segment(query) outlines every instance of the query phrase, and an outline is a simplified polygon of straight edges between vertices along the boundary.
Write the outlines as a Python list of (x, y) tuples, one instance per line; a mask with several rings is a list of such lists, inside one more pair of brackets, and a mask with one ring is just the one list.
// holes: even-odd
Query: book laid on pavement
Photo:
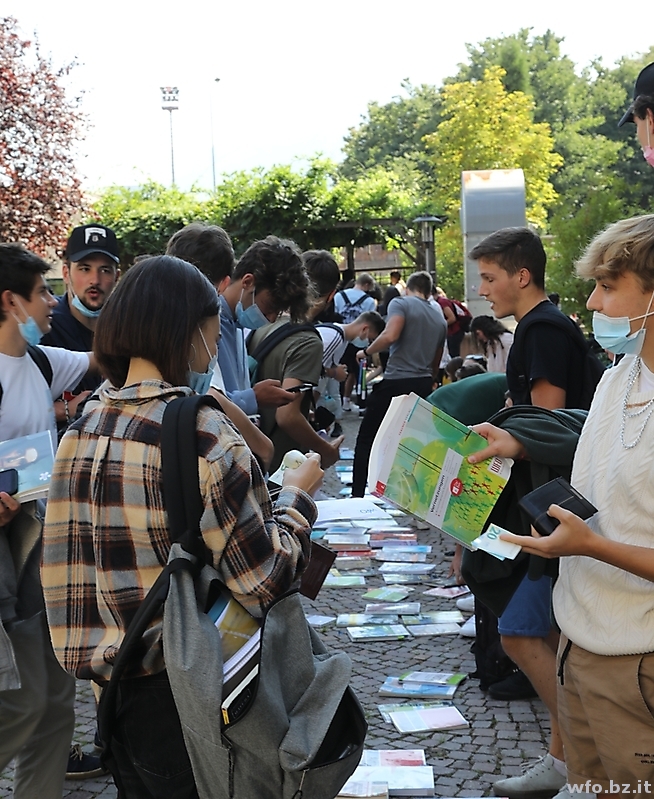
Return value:
[(363, 766), (359, 765), (348, 782), (387, 782), (390, 797), (434, 797), (434, 775), (432, 766)]
[(368, 780), (353, 780), (351, 777), (341, 790), (336, 799), (368, 798), (375, 799), (389, 799), (388, 783), (384, 782), (375, 782)]
[(12, 496), (21, 503), (47, 497), (54, 461), (54, 449), (50, 431), (45, 431), (0, 442), (0, 470), (16, 469), (18, 480), (18, 491)]
[(409, 633), (406, 627), (400, 624), (391, 624), (389, 625), (368, 625), (356, 627), (347, 627), (346, 630), (350, 639), (354, 642), (372, 641), (395, 640), (409, 637)]
[(391, 613), (408, 614), (420, 614), (420, 602), (405, 602), (401, 603), (385, 602), (380, 603), (367, 603), (365, 607), (365, 613), (369, 615), (375, 615)]
[(339, 614), (336, 620), (337, 626), (344, 627), (364, 626), (372, 624), (377, 625), (386, 625), (399, 624), (398, 614), (375, 615), (363, 613), (353, 614), (346, 614)]
[(308, 623), (313, 627), (321, 628), (326, 626), (336, 621), (336, 617), (331, 616), (327, 616), (316, 614), (308, 614), (306, 617)]
[(442, 597), (447, 598), (457, 598), (470, 593), (470, 590), (467, 586), (463, 585), (462, 586), (436, 587), (430, 589), (423, 592), (425, 595)]
[(318, 517), (315, 525), (319, 527), (327, 523), (332, 522), (356, 520), (375, 520), (392, 518), (391, 514), (376, 503), (367, 499), (357, 498), (336, 499), (320, 500), (316, 502)]
[(456, 622), (460, 623), (464, 621), (464, 617), (460, 610), (454, 610), (452, 611), (433, 611), (420, 614), (402, 614), (402, 623), (407, 625), (434, 624), (440, 624)]
[(408, 682), (414, 682), (426, 684), (451, 685), (457, 685), (466, 679), (467, 675), (462, 673), (436, 672), (410, 671), (399, 676), (399, 681), (403, 683)]
[(426, 636), (430, 636), (450, 634), (459, 634), (461, 629), (459, 624), (447, 622), (449, 623), (431, 624), (415, 624), (409, 626), (410, 633), (415, 637)]
[(370, 570), (370, 575), (374, 574), (374, 570), (371, 569), (371, 558), (358, 555), (338, 555), (334, 561), (334, 565), (337, 569), (347, 571), (356, 569), (357, 570)]
[(366, 550), (370, 549), (369, 544), (370, 538), (367, 533), (358, 532), (354, 532), (347, 534), (339, 534), (328, 532), (324, 537), (324, 539), (334, 551), (347, 550)]
[(434, 584), (433, 576), (430, 574), (421, 574), (417, 575), (413, 574), (389, 574), (385, 573), (381, 575), (386, 584), (407, 585), (425, 585), (429, 586)]
[(401, 698), (426, 699), (447, 699), (453, 697), (456, 691), (457, 685), (448, 685), (429, 683), (423, 683), (401, 682), (398, 677), (390, 677), (386, 678), (379, 690), (379, 695)]
[(435, 563), (383, 563), (378, 570), (382, 573), (397, 573), (420, 574), (427, 574), (432, 572), (435, 567)]
[(422, 766), (426, 765), (425, 751), (421, 749), (386, 749), (382, 750), (364, 750), (360, 763), (361, 766)]
[(450, 699), (444, 699), (440, 700), (433, 700), (425, 702), (393, 703), (376, 705), (383, 719), (387, 723), (392, 723), (390, 713), (399, 710), (405, 711), (412, 710), (424, 710), (447, 706), (451, 706), (452, 703)]
[[(427, 553), (416, 551), (405, 551), (405, 548), (384, 548), (376, 551), (374, 555), (375, 559), (379, 561), (405, 563), (425, 563), (427, 559)], [(431, 546), (427, 548), (431, 551)]]
[(467, 427), (414, 394), (393, 398), (373, 443), (369, 464), (369, 480), (375, 494), (390, 501), (397, 507), (438, 528), (469, 548), (480, 534), (489, 515), (510, 476), (512, 460), (496, 457), (477, 464), (470, 464), (466, 457), (487, 447), (487, 441)]
[(361, 596), (365, 599), (370, 599), (377, 600), (381, 602), (398, 602), (406, 598), (411, 590), (400, 586), (387, 586), (382, 588), (370, 589)]
[(360, 575), (337, 575), (330, 572), (325, 579), (322, 587), (341, 588), (350, 588), (361, 587), (366, 585), (365, 577)]
[(470, 727), (468, 722), (456, 707), (452, 706), (423, 710), (399, 710), (390, 712), (391, 721), (399, 732), (403, 733), (462, 728)]

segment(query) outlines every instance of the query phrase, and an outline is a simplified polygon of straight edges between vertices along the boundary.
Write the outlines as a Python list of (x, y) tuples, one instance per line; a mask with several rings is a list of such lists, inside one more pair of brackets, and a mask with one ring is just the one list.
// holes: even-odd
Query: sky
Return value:
[(179, 110), (172, 112), (175, 176), (179, 188), (212, 187), (212, 134), (217, 182), (222, 174), (302, 160), (318, 154), (340, 161), (344, 135), (361, 121), (370, 101), (385, 103), (402, 93), (401, 82), (439, 84), (466, 59), (466, 44), (513, 33), (526, 26), (539, 35), (550, 29), (564, 40), (562, 48), (581, 68), (600, 56), (608, 66), (623, 56), (646, 52), (653, 42), (648, 25), (635, 24), (633, 14), (601, 13), (598, 7), (562, 0), (541, 3), (507, 0), (443, 3), (421, 0), (406, 4), (384, 0), (261, 0), (163, 4), (149, 0), (112, 0), (111, 4), (75, 0), (0, 0), (1, 16), (14, 16), (26, 38), (38, 37), (42, 50), (57, 66), (77, 60), (69, 82), (72, 95), (82, 91), (82, 106), (90, 125), (78, 158), (86, 189), (93, 193), (111, 184), (135, 186), (150, 178), (168, 186), (171, 182), (170, 114), (161, 109), (161, 86), (176, 86), (179, 90)]

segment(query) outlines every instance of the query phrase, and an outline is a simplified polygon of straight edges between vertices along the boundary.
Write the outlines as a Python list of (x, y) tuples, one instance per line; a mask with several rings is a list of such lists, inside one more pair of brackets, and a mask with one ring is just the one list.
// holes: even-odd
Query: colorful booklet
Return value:
[(341, 588), (361, 587), (366, 585), (365, 577), (358, 575), (336, 575), (330, 572), (325, 579), (322, 587)]
[(397, 677), (387, 677), (379, 690), (379, 695), (384, 696), (403, 698), (426, 699), (447, 699), (452, 697), (456, 691), (457, 685), (426, 683), (403, 682)]
[(369, 615), (376, 615), (390, 613), (395, 613), (413, 615), (420, 613), (420, 602), (414, 602), (396, 603), (388, 602), (380, 603), (368, 603), (365, 607), (365, 613)]
[(389, 797), (433, 797), (435, 792), (433, 766), (363, 766), (359, 765), (342, 791), (351, 783), (370, 782), (388, 784)]
[(427, 559), (427, 552), (405, 551), (406, 548), (383, 548), (374, 554), (375, 559), (379, 561), (406, 563), (425, 563)]
[(367, 799), (389, 799), (389, 791), (387, 782), (376, 782), (368, 780), (353, 780), (351, 777), (341, 790), (335, 799), (352, 799), (356, 798)]
[(462, 586), (435, 587), (423, 592), (425, 595), (442, 597), (445, 598), (457, 598), (469, 594), (471, 589), (464, 585)]
[(398, 602), (406, 598), (412, 589), (407, 589), (400, 586), (391, 586), (393, 585), (382, 588), (371, 589), (362, 595), (364, 599), (371, 599), (383, 602)]
[(377, 625), (390, 625), (399, 623), (398, 614), (376, 615), (362, 613), (354, 614), (349, 614), (339, 614), (336, 621), (337, 626), (346, 627), (363, 626), (372, 624)]
[(421, 574), (417, 575), (413, 574), (389, 574), (385, 573), (381, 575), (386, 584), (405, 585), (433, 585), (434, 583), (432, 575), (428, 574)]
[(438, 623), (436, 624), (418, 624), (410, 625), (409, 629), (412, 635), (416, 637), (425, 636), (429, 636), (449, 634), (459, 634), (461, 629), (459, 625), (455, 623)]
[(49, 431), (42, 432), (0, 442), (0, 471), (15, 469), (18, 477), (18, 491), (13, 496), (20, 503), (47, 497), (54, 461), (54, 452), (52, 438)]
[(369, 463), (369, 479), (374, 494), (390, 501), (398, 507), (440, 529), (468, 547), (481, 534), (484, 524), (510, 476), (513, 461), (496, 457), (477, 464), (470, 464), (466, 457), (487, 447), (487, 441), (467, 427), (414, 394), (394, 398), (374, 440)]
[(381, 565), (379, 570), (382, 574), (387, 573), (426, 574), (432, 572), (436, 565), (432, 563), (392, 563), (386, 562)]
[(399, 710), (390, 712), (391, 721), (400, 733), (404, 733), (461, 728), (469, 728), (469, 723), (455, 706), (423, 710)]
[(453, 623), (454, 622), (459, 623), (464, 621), (463, 614), (458, 610), (451, 611), (433, 611), (420, 614), (402, 614), (402, 622), (406, 625), (439, 624)]
[(399, 624), (379, 625), (375, 624), (355, 627), (347, 627), (346, 630), (350, 638), (353, 642), (372, 641), (395, 640), (409, 637), (409, 633), (407, 629), (404, 625)]
[(466, 679), (467, 675), (463, 673), (429, 672), (411, 671), (403, 674), (398, 677), (399, 681), (403, 683), (408, 682), (414, 682), (426, 684), (449, 685), (457, 685)]

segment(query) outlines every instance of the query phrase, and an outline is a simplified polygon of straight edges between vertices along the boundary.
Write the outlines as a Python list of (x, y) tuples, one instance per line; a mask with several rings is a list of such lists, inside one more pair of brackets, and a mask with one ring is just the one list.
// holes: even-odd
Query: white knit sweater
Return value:
[[(654, 414), (649, 421), (638, 444), (632, 449), (624, 449), (620, 441), (622, 409), (629, 374), (634, 358), (629, 356), (603, 376), (581, 436), (574, 460), (572, 484), (600, 510), (588, 523), (593, 530), (608, 539), (639, 546), (654, 548)], [(554, 613), (563, 633), (576, 644), (589, 651), (606, 656), (654, 652), (654, 583), (592, 558), (574, 556), (561, 558), (560, 575), (554, 590)], [(628, 422), (625, 437), (627, 442), (634, 441), (647, 413)], [(652, 400), (654, 392), (639, 393), (637, 384), (628, 400), (634, 404)]]

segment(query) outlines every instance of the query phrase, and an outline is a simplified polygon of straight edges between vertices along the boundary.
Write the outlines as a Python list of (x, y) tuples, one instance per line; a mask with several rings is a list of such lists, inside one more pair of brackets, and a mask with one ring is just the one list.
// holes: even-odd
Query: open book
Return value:
[(510, 476), (512, 460), (496, 457), (474, 465), (467, 462), (467, 456), (486, 447), (486, 440), (415, 394), (394, 397), (373, 443), (369, 464), (369, 482), (373, 493), (389, 501), (398, 507), (442, 530), (469, 548), (480, 534), (493, 507)]
[(0, 442), (0, 471), (11, 469), (16, 469), (18, 477), (18, 491), (14, 496), (20, 503), (47, 497), (53, 467), (54, 453), (52, 438), (49, 431), (42, 432)]

